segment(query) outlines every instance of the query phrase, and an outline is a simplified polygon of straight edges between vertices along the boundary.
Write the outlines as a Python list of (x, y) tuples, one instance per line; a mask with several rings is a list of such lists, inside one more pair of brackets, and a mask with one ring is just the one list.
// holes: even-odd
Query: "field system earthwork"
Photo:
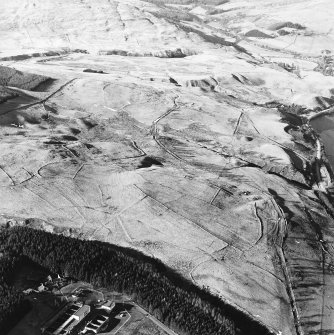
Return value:
[[(204, 288), (268, 327), (274, 333), (287, 335), (330, 334), (334, 333), (334, 291), (333, 260), (334, 222), (327, 190), (331, 183), (332, 174), (320, 143), (308, 122), (309, 115), (334, 106), (334, 80), (324, 62), (323, 49), (334, 50), (333, 19), (333, 4), (330, 0), (284, 1), (258, 0), (255, 5), (247, 1), (77, 0), (67, 1), (13, 0), (0, 2), (0, 156), (0, 223), (4, 228), (20, 225), (86, 240), (97, 240), (135, 249), (160, 260), (199, 287)], [(101, 290), (105, 300), (116, 296), (116, 316), (125, 309), (125, 319), (103, 334), (172, 334), (168, 329), (126, 297)], [(36, 335), (45, 318), (56, 311), (54, 294), (33, 292), (30, 296), (34, 308), (9, 334)], [(76, 283), (75, 289), (63, 289), (54, 293), (70, 300), (78, 288), (88, 287), (89, 294), (95, 292), (88, 284)]]

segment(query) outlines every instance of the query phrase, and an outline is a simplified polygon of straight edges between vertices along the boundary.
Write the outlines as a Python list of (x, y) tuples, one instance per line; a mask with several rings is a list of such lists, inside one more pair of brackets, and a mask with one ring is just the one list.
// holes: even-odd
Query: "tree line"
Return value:
[(17, 322), (29, 309), (30, 305), (28, 301), (24, 299), (24, 295), (18, 291), (10, 285), (10, 281), (12, 273), (19, 261), (19, 258), (6, 254), (1, 254), (0, 257), (0, 326), (1, 334), (8, 332)]
[(158, 260), (147, 256), (132, 249), (120, 247), (97, 241), (85, 241), (23, 227), (15, 227), (3, 230), (0, 234), (0, 248), (5, 252), (9, 252), (18, 256), (24, 256), (55, 273), (59, 273), (103, 287), (133, 296), (134, 300), (146, 309), (166, 325), (180, 334), (189, 335), (214, 335), (218, 334), (225, 335), (260, 335), (271, 334), (267, 328), (232, 306), (224, 302), (204, 289), (199, 288), (173, 271)]

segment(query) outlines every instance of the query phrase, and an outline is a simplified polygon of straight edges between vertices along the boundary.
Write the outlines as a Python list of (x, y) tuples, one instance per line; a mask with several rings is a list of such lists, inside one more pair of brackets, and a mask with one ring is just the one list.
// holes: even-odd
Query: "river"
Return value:
[(317, 117), (310, 121), (310, 123), (314, 130), (320, 135), (325, 148), (326, 156), (327, 156), (329, 161), (333, 171), (334, 169), (334, 115), (325, 115)]

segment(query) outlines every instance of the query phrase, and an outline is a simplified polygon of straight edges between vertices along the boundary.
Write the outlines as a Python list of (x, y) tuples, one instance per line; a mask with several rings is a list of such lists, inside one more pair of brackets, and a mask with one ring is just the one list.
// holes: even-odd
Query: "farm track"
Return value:
[(13, 179), (3, 168), (3, 167), (0, 166), (0, 168), (3, 172), (8, 178), (11, 182), (12, 185), (15, 185), (15, 181)]
[[(324, 240), (324, 238), (318, 223), (315, 222), (312, 217), (309, 210), (305, 207), (304, 210), (306, 214), (313, 226), (316, 230), (316, 234), (317, 242), (320, 244), (321, 248), (321, 263), (322, 279), (321, 283), (323, 288), (322, 291), (322, 296), (321, 317), (321, 328), (320, 326), (321, 331), (325, 331), (323, 326), (324, 322), (325, 308), (325, 302), (326, 296), (325, 298), (326, 286), (326, 272), (328, 268), (328, 265), (332, 264), (333, 260), (333, 255), (329, 250), (328, 245)], [(331, 259), (331, 263), (326, 263), (326, 256), (327, 256)]]
[(219, 194), (221, 190), (221, 188), (218, 188), (216, 192), (210, 202), (210, 203), (212, 206), (215, 200)]
[(274, 242), (277, 253), (281, 263), (281, 267), (284, 275), (286, 288), (290, 301), (293, 316), (297, 335), (305, 335), (302, 327), (298, 308), (292, 285), (292, 280), (287, 266), (286, 259), (284, 252), (284, 242), (287, 235), (287, 228), (288, 224), (285, 218), (284, 211), (277, 203), (273, 196), (272, 198), (272, 202), (277, 212), (278, 217), (277, 224), (278, 222), (277, 236), (277, 240)]
[(171, 108), (166, 111), (168, 112), (166, 112), (153, 121), (152, 126), (152, 132), (153, 138), (158, 145), (165, 151), (175, 158), (176, 159), (180, 161), (183, 161), (183, 159), (173, 152), (166, 147), (159, 139), (159, 133), (157, 128), (158, 124), (161, 120), (169, 115), (173, 112), (179, 110), (179, 105), (177, 104), (177, 100), (181, 97), (178, 95), (177, 96), (174, 100), (174, 106)]
[[(265, 192), (271, 199), (275, 209), (276, 209), (278, 215), (277, 228), (275, 232), (276, 236), (275, 249), (276, 247), (277, 254), (280, 260), (282, 269), (284, 276), (284, 280), (288, 296), (290, 300), (292, 312), (294, 320), (296, 331), (298, 335), (304, 335), (296, 300), (292, 286), (292, 282), (286, 262), (283, 245), (284, 245), (284, 240), (287, 233), (287, 223), (285, 219), (284, 213), (281, 207), (277, 203), (271, 194)], [(237, 133), (240, 122), (242, 117), (245, 116), (253, 126), (255, 131), (262, 137), (268, 140), (273, 142), (280, 147), (291, 150), (291, 149), (266, 136), (263, 136), (258, 130), (249, 116), (249, 115), (242, 111), (238, 119), (233, 135)], [(307, 161), (305, 157), (297, 152), (293, 151), (296, 155), (302, 159), (302, 160)], [(261, 229), (263, 235), (263, 225), (259, 217), (258, 218), (261, 223)], [(213, 150), (206, 148), (219, 154), (221, 154)], [(256, 216), (257, 214), (257, 207), (256, 209)], [(257, 243), (260, 241), (258, 239)]]
[(233, 136), (237, 133), (240, 123), (244, 113), (242, 112), (244, 111), (242, 111), (239, 116), (237, 120), (237, 121), (233, 134)]
[(260, 229), (259, 236), (256, 242), (255, 241), (255, 245), (258, 244), (263, 237), (264, 227), (263, 222), (261, 218), (258, 213), (258, 208), (256, 202), (254, 202), (254, 211), (255, 215), (257, 218), (260, 225)]
[[(281, 267), (284, 275), (284, 279), (286, 290), (290, 300), (291, 308), (294, 320), (295, 327), (297, 335), (304, 335), (304, 331), (301, 324), (301, 320), (292, 284), (292, 280), (287, 266), (286, 259), (284, 252), (284, 247), (285, 239), (287, 235), (287, 230), (288, 224), (285, 218), (284, 212), (282, 208), (278, 205), (274, 197), (270, 193), (269, 197), (270, 197), (278, 216), (277, 224), (277, 228), (275, 232), (276, 238), (275, 245), (276, 251), (281, 263)], [(262, 137), (274, 143), (281, 148), (290, 150), (303, 160), (303, 162), (307, 161), (306, 157), (270, 138), (264, 135), (259, 132), (250, 116), (245, 112), (243, 111), (240, 115), (238, 119), (237, 124), (234, 131), (234, 135), (237, 132), (239, 125), (241, 117), (244, 116), (247, 118), (252, 125), (255, 131)], [(256, 202), (255, 204), (255, 211), (256, 215), (261, 223), (262, 231), (263, 236), (263, 225), (262, 221), (259, 217), (257, 211)], [(321, 320), (322, 323), (323, 316)]]
[(72, 178), (73, 179), (75, 179), (80, 172), (84, 166), (86, 164), (81, 164), (79, 168), (77, 169)]
[[(276, 202), (274, 198), (270, 195), (278, 214), (278, 222), (276, 234), (277, 240), (275, 244), (278, 256), (281, 262), (282, 269), (284, 276), (284, 281), (290, 301), (295, 324), (296, 331), (298, 335), (304, 335), (302, 327), (296, 301), (293, 290), (291, 278), (287, 266), (283, 248), (284, 238), (286, 234), (287, 224), (285, 220), (283, 211)], [(174, 102), (174, 106), (154, 121), (152, 125), (153, 131), (153, 137), (157, 144), (176, 159), (182, 160), (179, 156), (172, 152), (160, 142), (157, 127), (158, 123), (164, 118), (171, 114), (174, 111), (179, 109), (175, 98)], [(234, 130), (233, 135), (237, 133), (242, 117), (246, 117), (252, 125), (255, 131), (261, 136), (282, 148), (290, 149), (270, 138), (261, 134), (249, 116), (249, 115), (242, 111), (239, 116)], [(255, 204), (255, 212), (260, 224), (260, 235), (255, 244), (258, 244), (263, 237), (263, 221), (258, 217), (256, 202)], [(200, 265), (198, 265), (193, 268), (189, 274), (194, 283), (193, 271)], [(210, 202), (212, 204), (219, 193), (221, 189), (218, 190)], [(303, 160), (307, 159), (298, 153), (295, 154)], [(202, 225), (198, 225), (203, 229), (212, 234), (209, 230), (205, 229)], [(278, 280), (282, 281), (283, 280), (271, 273)], [(227, 248), (232, 245), (228, 244)], [(205, 263), (204, 261), (199, 264)], [(168, 206), (164, 205), (169, 209)]]
[(140, 152), (140, 155), (139, 156), (131, 157), (132, 158), (142, 157), (147, 155), (146, 152), (139, 147), (138, 146), (136, 142), (137, 141), (133, 141), (133, 139), (131, 142), (133, 146), (136, 150)]
[[(277, 228), (275, 232), (276, 236), (275, 249), (276, 247), (277, 254), (280, 260), (282, 269), (284, 276), (284, 281), (287, 293), (289, 297), (297, 335), (304, 335), (304, 331), (301, 322), (298, 308), (292, 285), (292, 281), (286, 262), (283, 245), (284, 245), (284, 240), (287, 233), (287, 223), (285, 219), (283, 210), (279, 206), (274, 198), (270, 194), (266, 194), (271, 198), (278, 215)], [(241, 112), (238, 119), (233, 135), (237, 133), (241, 119), (244, 115), (252, 125), (255, 131), (262, 137), (272, 142), (276, 145), (284, 149), (291, 149), (266, 136), (263, 136), (256, 127), (247, 113)], [(157, 123), (176, 109), (172, 108), (154, 121), (154, 133), (157, 133)], [(172, 153), (163, 145), (159, 141), (157, 135), (154, 138), (158, 144), (174, 157), (178, 159), (180, 158), (173, 153)], [(260, 241), (263, 235), (263, 221), (258, 217), (256, 203), (255, 208), (256, 215), (261, 224), (261, 235), (256, 244)], [(305, 157), (293, 150), (296, 155), (304, 161), (307, 161)], [(211, 203), (214, 201), (220, 190), (220, 188), (211, 201)], [(203, 146), (205, 148), (220, 154), (220, 153)], [(192, 273), (194, 270), (190, 273), (192, 280), (194, 280)], [(276, 279), (283, 281), (275, 275), (273, 274)]]

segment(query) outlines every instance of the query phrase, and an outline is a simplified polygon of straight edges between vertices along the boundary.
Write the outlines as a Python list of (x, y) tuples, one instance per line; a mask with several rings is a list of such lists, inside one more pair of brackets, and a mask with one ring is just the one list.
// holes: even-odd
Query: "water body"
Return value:
[(326, 154), (333, 170), (334, 170), (334, 115), (323, 115), (325, 116), (320, 116), (312, 120), (311, 121), (310, 123), (313, 128), (320, 136), (324, 145)]

